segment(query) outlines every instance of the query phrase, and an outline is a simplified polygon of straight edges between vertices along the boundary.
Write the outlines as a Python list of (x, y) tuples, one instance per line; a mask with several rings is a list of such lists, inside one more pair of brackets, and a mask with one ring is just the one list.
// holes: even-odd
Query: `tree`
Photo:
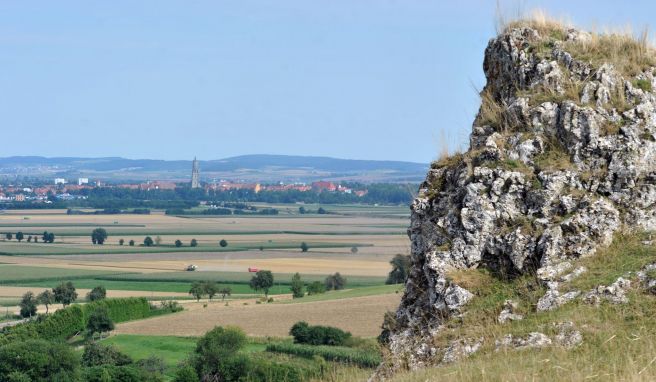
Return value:
[(28, 243), (32, 241), (32, 237), (30, 234), (27, 239), (27, 241)]
[(97, 228), (92, 231), (91, 237), (92, 239), (92, 243), (95, 244), (103, 245), (108, 236), (108, 235), (105, 229), (101, 228)]
[(189, 291), (189, 294), (193, 296), (199, 301), (205, 293), (205, 289), (203, 283), (196, 281), (197, 282), (193, 282), (191, 287)]
[(134, 240), (130, 240), (129, 242), (129, 246), (134, 246), (135, 245), (135, 241)]
[(192, 362), (197, 373), (203, 381), (220, 381), (227, 380), (221, 374), (227, 362), (235, 356), (243, 347), (247, 341), (247, 337), (241, 329), (234, 327), (216, 327), (204, 335), (197, 343), (195, 352), (192, 358)]
[(20, 307), (20, 313), (21, 317), (28, 318), (26, 317), (31, 317), (36, 314), (37, 310), (37, 300), (32, 292), (28, 291), (23, 295), (19, 305)]
[(150, 236), (146, 236), (144, 240), (144, 245), (147, 247), (149, 247), (153, 245), (154, 244), (153, 240)]
[(325, 293), (325, 285), (322, 283), (318, 281), (314, 281), (307, 286), (308, 295), (313, 295), (318, 294)]
[(217, 286), (216, 282), (210, 281), (208, 281), (203, 284), (204, 289), (204, 293), (208, 295), (209, 300), (213, 300), (212, 299), (219, 291), (218, 284)]
[(13, 236), (13, 234), (11, 233), (6, 233), (6, 235), (5, 236), (7, 240), (12, 240)]
[(45, 243), (53, 243), (55, 239), (55, 235), (54, 233), (50, 233), (46, 231), (45, 230), (42, 237), (42, 241)]
[(302, 251), (303, 252), (307, 252), (309, 249), (309, 247), (307, 243), (306, 242), (302, 242), (300, 246), (300, 247)]
[(385, 284), (395, 284), (404, 283), (407, 278), (411, 264), (409, 256), (405, 255), (397, 254), (390, 262), (392, 269), (389, 273)]
[(351, 249), (351, 253), (354, 254), (358, 253), (358, 247), (354, 246)]
[(338, 272), (333, 275), (328, 276), (325, 280), (325, 284), (326, 290), (339, 290), (344, 289), (345, 286), (347, 281), (344, 277), (341, 276), (339, 272)]
[(306, 212), (306, 210), (304, 206), (300, 206), (299, 209), (299, 214), (305, 214)]
[(220, 247), (227, 247), (228, 243), (225, 239), (221, 239), (219, 243)]
[(324, 208), (320, 207), (319, 208), (317, 211), (318, 214), (326, 214), (327, 212)]
[(124, 245), (124, 239), (120, 239), (119, 241), (119, 245), (122, 246)]
[(93, 337), (97, 332), (102, 336), (103, 333), (108, 332), (114, 329), (114, 324), (110, 317), (108, 312), (105, 307), (98, 307), (90, 314), (87, 323), (86, 327), (88, 332), (89, 337)]
[(33, 239), (34, 243), (38, 243), (38, 236), (34, 236), (34, 237)]
[(228, 296), (230, 296), (232, 291), (230, 287), (222, 287), (221, 289), (220, 287), (219, 293), (220, 293), (222, 297), (222, 302)]
[(72, 283), (73, 282), (67, 281), (69, 282), (63, 282), (59, 285), (53, 289), (53, 291), (55, 302), (60, 303), (65, 307), (73, 302), (77, 299), (77, 293), (75, 288)]
[(175, 241), (175, 246), (179, 248), (180, 247), (182, 246), (182, 241), (178, 239), (178, 240)]
[[(33, 381), (37, 382), (50, 381), (76, 381), (79, 365), (79, 360), (73, 349), (69, 344), (62, 342), (51, 342), (39, 339), (27, 339), (23, 341), (12, 341), (0, 348), (0, 381), (12, 381), (12, 379), (4, 379), (8, 375), (17, 376), (13, 381)], [(18, 379), (21, 373), (24, 378)]]
[(23, 232), (19, 231), (16, 235), (16, 239), (20, 242), (24, 239), (24, 235)]
[(190, 241), (190, 246), (192, 247), (196, 247), (198, 244), (196, 239), (195, 238)]
[(118, 349), (111, 345), (104, 345), (97, 343), (86, 344), (81, 360), (82, 365), (86, 367), (100, 366), (105, 365), (122, 366), (131, 364), (133, 361), (130, 357), (125, 354), (120, 352)]
[(155, 241), (155, 245), (159, 246), (160, 245), (161, 245), (162, 240), (161, 236), (157, 235), (159, 236), (156, 236)]
[(97, 286), (92, 289), (87, 295), (87, 300), (91, 301), (95, 301), (105, 299), (106, 297), (106, 291), (105, 287), (101, 286)]
[(304, 284), (299, 273), (295, 273), (292, 278), (290, 288), (293, 294), (293, 298), (300, 298), (304, 297), (305, 293), (304, 288), (305, 290)]
[(259, 270), (253, 277), (250, 282), (250, 287), (257, 291), (263, 290), (267, 299), (269, 290), (273, 285), (274, 279), (271, 271), (265, 270)]
[(37, 296), (37, 302), (40, 304), (45, 305), (46, 309), (46, 313), (47, 315), (49, 309), (49, 305), (51, 305), (55, 303), (55, 297), (54, 293), (50, 290), (45, 290)]

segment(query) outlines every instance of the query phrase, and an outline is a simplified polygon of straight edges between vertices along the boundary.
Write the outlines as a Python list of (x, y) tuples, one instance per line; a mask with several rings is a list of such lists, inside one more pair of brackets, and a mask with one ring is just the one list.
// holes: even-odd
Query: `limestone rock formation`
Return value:
[[(415, 368), (442, 362), (447, 350), (432, 341), (448, 319), (461, 313), (463, 306), (476, 297), (450, 279), (447, 274), (454, 269), (484, 268), (501, 278), (510, 278), (534, 273), (549, 289), (538, 309), (549, 310), (577, 297), (580, 291), (558, 291), (558, 283), (578, 277), (586, 269), (576, 266), (577, 259), (594, 255), (599, 248), (609, 245), (619, 229), (656, 230), (656, 94), (656, 63), (645, 56), (628, 63), (617, 61), (617, 57), (590, 57), (594, 44), (603, 44), (604, 40), (587, 33), (567, 28), (533, 28), (528, 24), (509, 28), (488, 43), (483, 65), (487, 83), (481, 94), (482, 104), (472, 126), (469, 151), (434, 162), (411, 208), (410, 238), (412, 267), (394, 326), (386, 335), (392, 368)], [(622, 299), (625, 283), (616, 284), (590, 292), (590, 298)], [(526, 339), (506, 338), (504, 344), (549, 342), (537, 333)], [(627, 49), (640, 49), (627, 40)]]

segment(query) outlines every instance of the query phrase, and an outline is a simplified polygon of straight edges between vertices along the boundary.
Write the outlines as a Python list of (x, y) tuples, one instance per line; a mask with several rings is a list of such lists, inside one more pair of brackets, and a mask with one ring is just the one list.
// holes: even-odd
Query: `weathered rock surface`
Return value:
[(583, 342), (583, 337), (580, 331), (576, 330), (574, 324), (571, 322), (562, 322), (560, 323), (556, 323), (554, 324), (558, 330), (558, 334), (554, 338), (554, 342), (559, 345), (564, 347), (570, 349), (577, 346)]
[(465, 339), (452, 341), (445, 351), (442, 361), (444, 363), (452, 363), (463, 359), (468, 357), (472, 354), (479, 350), (483, 343), (483, 337), (476, 340), (472, 339)]
[(517, 321), (523, 319), (523, 315), (514, 312), (517, 310), (517, 304), (510, 300), (506, 300), (504, 303), (503, 308), (498, 317), (497, 321), (502, 324), (508, 321)]
[(532, 348), (541, 348), (549, 346), (552, 344), (552, 340), (545, 334), (538, 332), (532, 332), (525, 338), (514, 336), (510, 333), (500, 340), (496, 340), (496, 351), (506, 348), (517, 350)]
[(601, 285), (591, 290), (585, 294), (584, 299), (585, 302), (597, 305), (604, 301), (604, 300), (614, 304), (621, 304), (628, 303), (629, 301), (626, 293), (631, 286), (631, 282), (628, 280), (620, 277), (612, 284), (608, 286)]
[[(460, 315), (474, 295), (445, 278), (448, 270), (482, 267), (505, 279), (534, 272), (550, 288), (539, 304), (538, 310), (551, 310), (577, 297), (579, 291), (559, 292), (557, 283), (571, 280), (586, 271), (575, 265), (577, 259), (594, 255), (599, 248), (610, 244), (615, 232), (622, 227), (656, 230), (656, 95), (649, 89), (656, 88), (656, 68), (644, 68), (641, 73), (629, 75), (620, 72), (610, 63), (594, 66), (578, 59), (570, 48), (579, 41), (590, 40), (590, 34), (572, 29), (561, 31), (562, 41), (527, 27), (518, 27), (507, 31), (490, 41), (485, 52), (484, 67), (487, 83), (482, 93), (482, 106), (473, 124), (468, 152), (433, 163), (411, 209), (410, 237), (412, 266), (402, 301), (396, 314), (396, 325), (386, 336), (393, 366), (412, 369), (444, 361), (432, 340), (450, 317)], [(594, 303), (603, 300), (623, 303), (628, 282), (619, 281), (613, 285), (588, 292), (584, 299)], [(545, 339), (536, 333), (527, 343), (544, 343)], [(638, 80), (649, 85), (637, 87)]]

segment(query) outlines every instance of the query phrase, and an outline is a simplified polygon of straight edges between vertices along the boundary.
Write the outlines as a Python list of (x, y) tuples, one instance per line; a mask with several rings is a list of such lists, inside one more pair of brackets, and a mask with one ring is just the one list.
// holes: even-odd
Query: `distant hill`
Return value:
[[(223, 159), (200, 161), (201, 177), (205, 182), (216, 178), (238, 180), (279, 181), (309, 181), (318, 179), (349, 180), (371, 182), (385, 181), (394, 182), (408, 181), (417, 182), (424, 178), (428, 165), (413, 162), (341, 159), (326, 157), (274, 155), (245, 155)], [(13, 176), (50, 177), (56, 176), (67, 177), (82, 176), (107, 180), (139, 180), (150, 179), (183, 181), (189, 179), (192, 160), (178, 160), (130, 159), (115, 157), (92, 158), (64, 157), (15, 156), (0, 158), (0, 176)]]

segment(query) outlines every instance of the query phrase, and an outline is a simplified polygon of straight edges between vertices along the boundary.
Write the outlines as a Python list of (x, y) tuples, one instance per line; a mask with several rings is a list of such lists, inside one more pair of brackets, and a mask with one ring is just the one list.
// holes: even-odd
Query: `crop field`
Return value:
[[(143, 296), (153, 300), (173, 298), (181, 302), (186, 311), (173, 315), (158, 317), (118, 325), (117, 333), (131, 336), (118, 336), (108, 340), (120, 342), (127, 352), (144, 351), (155, 344), (136, 336), (176, 335), (159, 342), (162, 352), (179, 346), (184, 349), (194, 342), (185, 337), (199, 336), (216, 325), (237, 325), (253, 336), (287, 336), (289, 327), (299, 320), (340, 327), (357, 336), (378, 336), (384, 312), (397, 308), (401, 286), (383, 284), (391, 268), (389, 262), (394, 255), (409, 253), (409, 240), (407, 236), (408, 208), (402, 207), (305, 205), (306, 209), (313, 210), (324, 207), (330, 214), (298, 214), (298, 205), (260, 205), (279, 209), (280, 215), (273, 216), (170, 216), (156, 210), (150, 215), (67, 215), (65, 211), (3, 211), (0, 215), (0, 304), (7, 313), (18, 312), (17, 302), (26, 291), (37, 293), (65, 281), (73, 281), (81, 301), (91, 287), (104, 286), (110, 296)], [(347, 289), (290, 300), (290, 281), (295, 272), (300, 273), (304, 282), (323, 281), (327, 275), (339, 272), (347, 279)], [(206, 297), (198, 303), (187, 294), (194, 281), (212, 281), (232, 289), (232, 296), (224, 303), (218, 295), (209, 303)], [(269, 292), (275, 301), (267, 304), (256, 303), (258, 294), (247, 285), (253, 275), (249, 267), (273, 271), (274, 285)], [(16, 241), (15, 236), (20, 230), (26, 236), (41, 236), (45, 230), (56, 235), (55, 243)], [(107, 230), (108, 237), (104, 245), (92, 245), (90, 238), (91, 231), (99, 226)], [(147, 235), (157, 242), (150, 248), (142, 245)], [(184, 271), (189, 264), (197, 265), (197, 272)], [(301, 243), (308, 244), (308, 252), (301, 251)], [(14, 239), (6, 240), (5, 233), (13, 233)], [(220, 247), (219, 240), (227, 240), (228, 246)], [(183, 246), (175, 247), (175, 240), (180, 240)], [(191, 239), (196, 239), (197, 246), (190, 246)], [(177, 362), (178, 358), (170, 356), (171, 362)], [(133, 239), (135, 246), (127, 245)]]
[(184, 312), (150, 319), (130, 322), (117, 325), (116, 333), (123, 334), (199, 336), (217, 325), (224, 326), (228, 325), (239, 326), (249, 335), (282, 337), (287, 336), (291, 326), (298, 321), (305, 321), (311, 324), (334, 326), (362, 337), (373, 337), (379, 335), (384, 313), (390, 310), (395, 310), (400, 300), (400, 293), (386, 293), (367, 296), (338, 299), (327, 299), (317, 301), (261, 304), (232, 302), (227, 305), (219, 301), (208, 304), (200, 303), (186, 304), (187, 308)]

